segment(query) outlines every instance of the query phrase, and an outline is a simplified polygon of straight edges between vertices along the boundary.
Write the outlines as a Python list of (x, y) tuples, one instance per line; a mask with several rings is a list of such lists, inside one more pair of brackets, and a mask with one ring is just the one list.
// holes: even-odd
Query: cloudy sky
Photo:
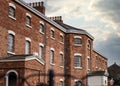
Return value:
[(96, 50), (108, 58), (109, 65), (113, 64), (115, 62), (119, 64), (120, 64), (120, 0), (23, 0), (28, 3), (31, 2), (39, 1), (43, 1), (45, 2), (46, 10), (46, 15), (50, 17), (51, 16), (62, 16), (64, 23), (77, 27), (83, 29), (87, 30), (89, 33), (93, 35), (95, 39), (94, 42), (94, 49)]

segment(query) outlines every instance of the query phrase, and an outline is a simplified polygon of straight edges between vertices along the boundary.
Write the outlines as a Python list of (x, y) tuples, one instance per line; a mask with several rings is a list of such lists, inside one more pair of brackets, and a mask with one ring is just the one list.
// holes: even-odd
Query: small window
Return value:
[(15, 16), (15, 8), (11, 6), (9, 6), (9, 16), (14, 18)]
[(14, 72), (10, 72), (8, 75), (8, 85), (6, 86), (17, 86), (17, 76)]
[(60, 86), (63, 86), (63, 81), (60, 81)]
[(89, 72), (90, 70), (91, 64), (90, 57), (88, 57), (87, 60), (87, 68)]
[(82, 86), (82, 84), (81, 80), (76, 80), (75, 82), (75, 86)]
[(39, 55), (40, 59), (43, 59), (43, 48), (45, 47), (41, 46), (39, 48)]
[(53, 64), (54, 62), (54, 52), (55, 51), (51, 50), (50, 55), (50, 63)]
[(64, 36), (60, 35), (60, 42), (63, 43), (63, 37)]
[(91, 44), (90, 40), (88, 40), (87, 47), (89, 50), (91, 48)]
[(26, 54), (30, 54), (30, 41), (26, 40), (26, 44), (25, 51)]
[(55, 34), (53, 29), (51, 29), (50, 35), (51, 33), (51, 38), (55, 38), (54, 34), (55, 36)]
[(75, 55), (74, 58), (74, 67), (81, 67), (82, 64), (81, 57), (80, 55)]
[(31, 18), (28, 16), (26, 16), (26, 25), (31, 26)]
[(44, 33), (44, 25), (42, 24), (40, 24), (40, 32), (43, 33)]
[(82, 44), (82, 40), (81, 37), (77, 36), (75, 36), (74, 39), (74, 44), (78, 45)]
[(14, 35), (10, 34), (8, 36), (8, 51), (10, 52), (14, 52)]
[(60, 66), (63, 66), (63, 54), (60, 54)]

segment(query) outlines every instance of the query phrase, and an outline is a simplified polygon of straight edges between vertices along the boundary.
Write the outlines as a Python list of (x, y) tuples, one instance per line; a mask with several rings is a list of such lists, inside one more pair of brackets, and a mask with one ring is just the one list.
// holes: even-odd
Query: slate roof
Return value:
[(32, 54), (30, 55), (15, 55), (4, 57), (0, 58), (0, 60), (17, 60), (22, 59), (31, 58), (29, 57), (33, 55)]

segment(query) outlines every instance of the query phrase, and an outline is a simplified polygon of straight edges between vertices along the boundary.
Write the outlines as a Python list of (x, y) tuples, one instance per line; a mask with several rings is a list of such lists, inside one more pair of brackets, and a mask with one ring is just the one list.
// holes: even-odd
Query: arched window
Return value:
[(40, 25), (40, 32), (42, 33), (46, 32), (44, 30), (44, 26), (41, 22)]
[(30, 41), (26, 40), (26, 45), (25, 50), (26, 54), (30, 54)]
[(8, 37), (8, 51), (10, 52), (14, 52), (14, 35), (13, 34), (9, 34)]
[(16, 7), (13, 3), (9, 3), (9, 17), (14, 18), (15, 18), (15, 13)]
[(18, 74), (14, 71), (10, 71), (7, 73), (6, 80), (6, 86), (17, 86), (17, 78)]
[(82, 81), (80, 80), (75, 80), (75, 86), (82, 86)]

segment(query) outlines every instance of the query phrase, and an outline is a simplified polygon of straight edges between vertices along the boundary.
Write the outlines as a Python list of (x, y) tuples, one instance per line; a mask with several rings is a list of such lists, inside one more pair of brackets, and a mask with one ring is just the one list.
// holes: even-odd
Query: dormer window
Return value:
[(9, 17), (15, 20), (17, 20), (15, 18), (15, 14), (16, 6), (14, 4), (10, 3), (9, 4)]
[(82, 44), (82, 40), (80, 36), (74, 36), (74, 44), (77, 45), (81, 45)]

